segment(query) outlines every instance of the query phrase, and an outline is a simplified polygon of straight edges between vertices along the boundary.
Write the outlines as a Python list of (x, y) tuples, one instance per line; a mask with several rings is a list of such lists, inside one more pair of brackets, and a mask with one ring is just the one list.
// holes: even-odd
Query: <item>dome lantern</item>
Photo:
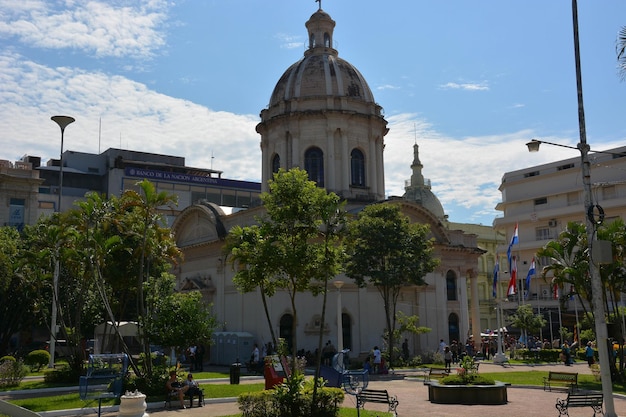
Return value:
[(306, 56), (316, 53), (328, 54), (336, 56), (338, 55), (337, 51), (333, 48), (333, 31), (335, 26), (335, 22), (327, 13), (320, 9), (311, 16), (311, 17), (305, 24), (308, 31), (309, 41), (308, 50), (304, 52)]

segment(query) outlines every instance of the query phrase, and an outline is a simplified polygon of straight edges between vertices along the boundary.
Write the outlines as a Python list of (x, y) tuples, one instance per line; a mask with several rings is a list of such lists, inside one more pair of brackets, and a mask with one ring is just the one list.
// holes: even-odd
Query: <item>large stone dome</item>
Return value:
[(308, 33), (308, 47), (303, 57), (284, 72), (273, 90), (268, 107), (260, 112), (261, 121), (255, 128), (261, 136), (262, 164), (262, 190), (266, 192), (272, 176), (282, 168), (287, 170), (296, 167), (306, 170), (310, 180), (347, 200), (366, 202), (383, 200), (385, 196), (383, 155), (384, 137), (388, 131), (387, 123), (382, 114), (382, 107), (376, 104), (372, 92), (361, 73), (344, 59), (339, 58), (337, 50), (333, 48), (333, 31), (336, 23), (320, 8), (305, 22)]
[(275, 115), (293, 111), (345, 110), (368, 114), (380, 115), (382, 109), (376, 105), (372, 92), (364, 77), (353, 65), (338, 56), (338, 52), (332, 47), (333, 31), (335, 23), (327, 13), (320, 9), (312, 15), (306, 24), (309, 34), (309, 44), (303, 58), (289, 67), (280, 78), (271, 96), (267, 116), (271, 117)]
[(282, 101), (288, 101), (294, 99), (318, 99), (330, 96), (337, 97), (345, 97), (351, 100), (357, 100), (369, 103), (374, 103), (373, 95), (366, 81), (359, 71), (347, 61), (332, 54), (310, 54), (288, 68), (278, 82), (271, 96), (270, 107), (278, 106)]

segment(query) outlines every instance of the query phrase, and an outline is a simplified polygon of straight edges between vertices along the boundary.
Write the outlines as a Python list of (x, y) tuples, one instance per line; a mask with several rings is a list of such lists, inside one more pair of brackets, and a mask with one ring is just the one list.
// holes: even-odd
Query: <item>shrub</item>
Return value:
[(36, 350), (27, 354), (25, 361), (26, 365), (30, 366), (31, 370), (38, 371), (44, 366), (49, 363), (50, 359), (50, 353), (45, 350)]
[(27, 374), (27, 370), (22, 361), (19, 361), (7, 359), (0, 362), (0, 386), (18, 386)]
[(559, 362), (560, 349), (542, 349), (538, 350), (520, 349), (516, 349), (516, 356), (521, 359), (525, 361), (532, 362), (546, 362), (550, 363)]
[(458, 374), (459, 375), (452, 375), (445, 377), (441, 379), (441, 383), (445, 385), (495, 385), (495, 380), (478, 374), (474, 374), (466, 376)]
[(432, 363), (437, 364), (444, 364), (445, 360), (444, 359), (444, 355), (440, 352), (434, 352), (432, 355)]
[[(241, 394), (238, 398), (239, 407), (243, 417), (334, 417), (338, 414), (340, 404), (344, 398), (343, 389), (318, 387), (315, 407), (312, 403), (312, 381), (305, 382), (303, 375), (296, 373), (286, 383), (276, 387), (272, 390), (268, 390), (260, 392)], [(311, 409), (315, 408), (315, 413)]]
[(420, 355), (417, 355), (410, 359), (409, 360), (408, 365), (411, 367), (418, 367), (422, 366), (423, 363), (422, 358)]
[(124, 391), (133, 391), (137, 390), (148, 396), (161, 396), (165, 393), (165, 388), (168, 378), (168, 372), (162, 372), (158, 369), (153, 369), (153, 372), (151, 376), (142, 377), (132, 376), (125, 380)]
[(7, 355), (0, 358), (0, 363), (2, 363), (6, 361), (10, 361), (15, 362), (16, 360), (16, 358), (12, 356), (8, 355)]
[(55, 369), (47, 370), (44, 373), (44, 381), (48, 383), (76, 383), (79, 381), (80, 373), (68, 366), (65, 365)]

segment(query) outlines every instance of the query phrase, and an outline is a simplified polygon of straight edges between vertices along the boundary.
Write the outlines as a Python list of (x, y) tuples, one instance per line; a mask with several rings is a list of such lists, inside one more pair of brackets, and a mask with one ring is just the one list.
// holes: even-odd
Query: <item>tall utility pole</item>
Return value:
[(593, 311), (595, 325), (596, 341), (599, 357), (602, 387), (606, 412), (605, 417), (617, 417), (614, 406), (612, 391), (612, 383), (607, 345), (608, 339), (603, 300), (604, 289), (599, 271), (599, 267), (593, 258), (593, 247), (595, 240), (595, 231), (596, 225), (593, 219), (593, 213), (592, 192), (590, 176), (590, 164), (588, 156), (590, 148), (587, 143), (583, 99), (582, 80), (580, 59), (577, 0), (572, 0), (572, 7), (575, 59), (578, 106), (579, 132), (580, 140), (578, 146), (581, 154), (582, 174), (587, 237), (590, 275), (591, 282)]

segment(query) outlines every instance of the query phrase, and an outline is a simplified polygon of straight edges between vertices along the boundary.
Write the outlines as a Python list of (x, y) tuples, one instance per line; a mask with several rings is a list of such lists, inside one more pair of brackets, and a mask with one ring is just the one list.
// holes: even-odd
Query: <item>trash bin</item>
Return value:
[(230, 384), (239, 384), (240, 380), (241, 365), (238, 361), (230, 365)]

